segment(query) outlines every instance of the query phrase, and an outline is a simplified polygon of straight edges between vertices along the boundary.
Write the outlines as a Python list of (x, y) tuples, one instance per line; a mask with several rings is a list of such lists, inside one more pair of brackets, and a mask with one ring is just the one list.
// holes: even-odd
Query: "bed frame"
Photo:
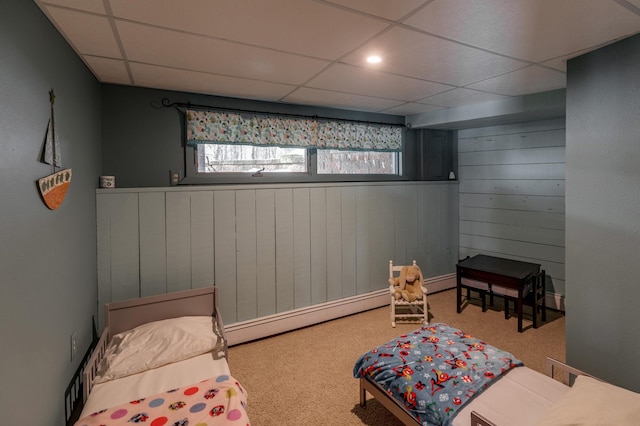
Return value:
[(360, 388), (360, 405), (362, 408), (366, 408), (366, 393), (368, 392), (382, 405), (401, 421), (405, 425), (416, 425), (421, 426), (421, 423), (416, 420), (402, 404), (392, 397), (379, 385), (377, 383), (366, 378), (359, 378)]
[[(382, 405), (401, 421), (406, 425), (421, 425), (402, 404), (388, 394), (384, 388), (367, 378), (360, 378), (360, 406), (366, 409), (366, 393), (368, 392)], [(577, 375), (589, 375), (584, 372), (574, 368), (564, 363), (553, 358), (547, 357), (546, 361), (545, 372), (547, 376), (558, 380), (567, 386), (571, 386)], [(475, 411), (471, 411), (471, 426), (497, 426), (491, 421)]]
[[(69, 406), (70, 410), (66, 418), (67, 425), (73, 425), (75, 413), (79, 414), (91, 390), (95, 380), (100, 362), (113, 336), (149, 322), (185, 316), (215, 316), (218, 327), (224, 338), (224, 352), (226, 358), (228, 353), (227, 341), (221, 316), (218, 309), (218, 301), (217, 288), (212, 286), (200, 289), (182, 291), (165, 294), (109, 303), (105, 304), (105, 327), (99, 339), (94, 339), (83, 361), (73, 377), (69, 386), (73, 388), (69, 396), (65, 391), (65, 409)], [(82, 394), (77, 390), (82, 386)]]

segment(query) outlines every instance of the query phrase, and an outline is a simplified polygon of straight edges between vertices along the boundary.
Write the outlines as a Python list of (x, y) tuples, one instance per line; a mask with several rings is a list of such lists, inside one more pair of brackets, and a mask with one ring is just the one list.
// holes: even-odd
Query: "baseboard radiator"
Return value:
[[(235, 345), (271, 336), (327, 321), (388, 305), (390, 301), (388, 287), (376, 291), (281, 313), (246, 321), (234, 323), (224, 327), (229, 346)], [(424, 282), (429, 294), (455, 287), (456, 283), (456, 275), (455, 273), (427, 279)]]

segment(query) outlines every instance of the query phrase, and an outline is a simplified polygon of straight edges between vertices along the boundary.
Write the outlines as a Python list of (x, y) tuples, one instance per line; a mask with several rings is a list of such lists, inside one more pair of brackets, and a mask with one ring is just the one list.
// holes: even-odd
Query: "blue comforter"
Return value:
[(464, 332), (441, 323), (424, 326), (413, 332), (399, 337), (362, 355), (355, 364), (353, 373), (356, 378), (366, 377), (382, 386), (393, 397), (397, 400), (423, 425), (449, 425), (459, 410), (470, 400), (485, 389), (495, 380), (509, 370), (524, 364), (511, 354), (486, 344)]

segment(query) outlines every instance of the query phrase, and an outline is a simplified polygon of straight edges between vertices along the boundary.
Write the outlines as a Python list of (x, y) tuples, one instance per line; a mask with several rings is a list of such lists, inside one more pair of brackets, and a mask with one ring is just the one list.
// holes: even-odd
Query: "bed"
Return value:
[(367, 391), (406, 425), (451, 425), (458, 426), (547, 425), (640, 425), (640, 395), (601, 381), (556, 360), (547, 359), (547, 376), (528, 368), (511, 354), (487, 344), (462, 331), (442, 323), (424, 326), (410, 333), (402, 335), (361, 355), (355, 364), (353, 373), (360, 383), (360, 405), (365, 408)]
[(109, 425), (137, 423), (156, 425), (181, 425), (201, 423), (211, 425), (249, 425), (246, 409), (246, 390), (232, 375), (227, 364), (227, 347), (222, 320), (217, 307), (217, 292), (215, 286), (111, 303), (105, 305), (105, 329), (93, 349), (82, 371), (83, 395), (82, 409), (75, 424), (76, 426)]

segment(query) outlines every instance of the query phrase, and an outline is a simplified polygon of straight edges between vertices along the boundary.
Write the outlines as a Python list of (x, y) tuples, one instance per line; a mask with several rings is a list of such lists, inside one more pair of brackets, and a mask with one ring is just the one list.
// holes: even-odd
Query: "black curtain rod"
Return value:
[(311, 116), (299, 114), (287, 113), (282, 113), (264, 112), (251, 110), (232, 108), (219, 107), (199, 104), (176, 102), (171, 103), (168, 98), (162, 98), (162, 106), (166, 107), (183, 108), (190, 108), (210, 110), (218, 110), (243, 113), (261, 115), (266, 115), (283, 116), (305, 118), (319, 119), (360, 123), (389, 126), (410, 127), (401, 123), (388, 123), (362, 120), (346, 119), (342, 118), (326, 117), (315, 115)]

